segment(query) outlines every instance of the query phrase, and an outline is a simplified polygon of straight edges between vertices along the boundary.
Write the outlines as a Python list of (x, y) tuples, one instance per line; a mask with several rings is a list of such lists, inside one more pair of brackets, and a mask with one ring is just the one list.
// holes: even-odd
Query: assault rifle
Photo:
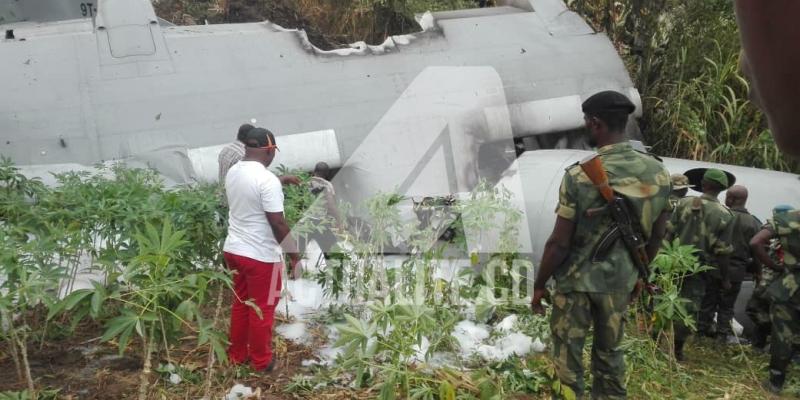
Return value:
[(605, 212), (609, 212), (614, 222), (604, 234), (597, 244), (592, 257), (595, 262), (597, 257), (605, 255), (618, 239), (622, 240), (648, 292), (652, 294), (659, 289), (649, 282), (649, 268), (650, 260), (645, 248), (645, 244), (638, 219), (632, 218), (632, 214), (626, 199), (619, 195), (610, 187), (607, 174), (599, 157), (595, 154), (579, 162), (581, 167), (607, 203), (604, 207), (599, 209), (587, 210), (587, 214)]

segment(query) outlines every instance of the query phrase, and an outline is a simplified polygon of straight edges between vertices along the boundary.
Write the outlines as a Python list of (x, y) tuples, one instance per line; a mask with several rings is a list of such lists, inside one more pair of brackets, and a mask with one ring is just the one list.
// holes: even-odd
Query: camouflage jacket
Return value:
[(774, 214), (773, 218), (764, 227), (771, 230), (780, 242), (783, 258), (783, 264), (786, 268), (767, 289), (767, 295), (775, 301), (787, 301), (791, 299), (794, 302), (800, 302), (796, 295), (800, 286), (800, 210), (796, 210), (790, 212), (779, 214)]
[(729, 280), (733, 282), (742, 282), (748, 269), (754, 262), (754, 258), (750, 250), (749, 243), (753, 236), (760, 231), (762, 224), (757, 218), (752, 215), (744, 208), (731, 208), (733, 218), (731, 232), (731, 238), (732, 252), (730, 262)]
[(685, 197), (679, 201), (672, 216), (671, 221), (673, 228), (673, 237), (679, 239), (681, 243), (694, 245), (699, 251), (698, 255), (701, 261), (713, 265), (715, 256), (729, 255), (734, 251), (731, 244), (733, 223), (734, 218), (730, 211), (715, 198), (704, 194), (700, 197)]
[[(606, 213), (589, 216), (585, 211), (604, 206), (605, 201), (578, 164), (568, 167), (561, 182), (559, 202), (556, 212), (561, 217), (572, 221), (576, 224), (568, 256), (562, 265), (558, 267), (554, 275), (558, 291), (564, 293), (575, 291), (582, 292), (610, 293), (631, 292), (638, 276), (638, 272), (622, 240), (617, 240), (604, 260), (592, 261), (595, 246), (612, 223), (612, 217)], [(598, 153), (613, 189), (628, 200), (632, 208), (633, 218), (639, 220), (645, 240), (649, 239), (653, 225), (662, 212), (672, 210), (668, 199), (671, 191), (670, 175), (659, 160), (650, 155), (636, 151), (627, 143), (619, 143), (599, 148)]]
[[(768, 250), (768, 254), (776, 263), (781, 264), (783, 263), (783, 253), (779, 239), (773, 238), (770, 242)], [(758, 283), (758, 288), (762, 290), (771, 284), (775, 277), (778, 275), (776, 271), (770, 268), (762, 267), (761, 272), (761, 279)], [(769, 223), (761, 228), (763, 229), (768, 229)]]

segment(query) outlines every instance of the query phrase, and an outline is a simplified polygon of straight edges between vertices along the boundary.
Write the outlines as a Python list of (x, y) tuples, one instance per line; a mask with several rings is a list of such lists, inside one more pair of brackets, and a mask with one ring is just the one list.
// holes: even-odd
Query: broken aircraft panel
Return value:
[[(594, 33), (579, 16), (567, 10), (560, 0), (507, 1), (503, 7), (427, 14), (421, 21), (426, 29), (416, 34), (390, 37), (380, 46), (357, 44), (350, 48), (323, 52), (309, 43), (303, 31), (284, 29), (269, 22), (188, 26), (160, 25), (148, 0), (101, 0), (84, 15), (79, 1), (58, 2), (69, 10), (47, 8), (53, 1), (39, 0), (23, 10), (12, 0), (0, 1), (1, 28), (13, 32), (13, 38), (0, 40), (0, 91), (9, 94), (0, 98), (0, 152), (20, 165), (91, 164), (103, 160), (124, 159), (152, 165), (178, 182), (202, 178), (193, 166), (210, 162), (190, 159), (191, 149), (214, 147), (231, 141), (239, 124), (255, 119), (281, 136), (307, 132), (334, 131), (341, 165), (349, 158), (417, 77), (430, 67), (465, 68), (479, 67), (494, 70), (504, 102), (477, 111), (486, 130), (475, 138), (477, 145), (510, 139), (492, 135), (508, 125), (514, 138), (566, 131), (582, 126), (580, 100), (599, 90), (614, 89), (630, 95), (641, 112), (641, 101), (614, 47), (603, 34)], [(410, 141), (441, 133), (406, 129), (418, 123), (411, 112), (404, 123), (389, 129)], [(435, 102), (438, 94), (429, 90), (427, 102)]]

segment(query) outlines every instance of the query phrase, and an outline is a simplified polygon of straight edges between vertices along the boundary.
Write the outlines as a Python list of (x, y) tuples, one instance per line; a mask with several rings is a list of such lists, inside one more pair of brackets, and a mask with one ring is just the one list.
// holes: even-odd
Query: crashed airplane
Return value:
[[(276, 162), (305, 168), (322, 159), (339, 168), (384, 118), (402, 122), (393, 130), (410, 141), (440, 132), (409, 131), (407, 127), (426, 128), (427, 119), (464, 119), (468, 107), (480, 107), (482, 116), (471, 118), (463, 133), (475, 136), (475, 146), (482, 147), (513, 136), (533, 148), (572, 147), (576, 144), (556, 135), (581, 127), (582, 117), (576, 110), (583, 96), (602, 89), (619, 90), (641, 103), (623, 64), (607, 37), (594, 33), (578, 15), (568, 11), (560, 0), (510, 1), (499, 7), (427, 14), (421, 18), (422, 31), (413, 35), (393, 36), (380, 45), (353, 44), (350, 48), (322, 51), (309, 42), (303, 31), (285, 29), (269, 22), (189, 26), (170, 26), (157, 18), (148, 0), (100, 0), (94, 4), (76, 0), (0, 0), (0, 23), (6, 35), (0, 44), (0, 88), (5, 95), (0, 101), (0, 151), (20, 165), (91, 164), (103, 160), (122, 159), (150, 164), (177, 182), (214, 177), (203, 161), (204, 149), (232, 141), (237, 125), (254, 119), (278, 134), (286, 150)], [(448, 94), (438, 88), (440, 77), (428, 81), (432, 67), (452, 86)], [(392, 110), (400, 114), (404, 100), (418, 106), (408, 115), (387, 116)], [(438, 101), (465, 96), (472, 97), (447, 105)], [(312, 142), (325, 144), (311, 149), (305, 144)], [(556, 134), (545, 141), (541, 134)]]
[[(379, 191), (397, 191), (410, 197), (446, 195), (467, 191), (482, 177), (513, 186), (509, 179), (516, 179), (516, 197), (528, 216), (523, 249), (539, 255), (551, 221), (556, 186), (563, 168), (581, 157), (580, 149), (589, 149), (580, 133), (583, 121), (579, 105), (585, 97), (600, 90), (611, 89), (627, 94), (637, 106), (636, 117), (641, 116), (641, 99), (608, 37), (594, 31), (559, 0), (512, 0), (499, 2), (498, 7), (430, 13), (420, 16), (421, 33), (388, 37), (382, 45), (353, 44), (348, 48), (324, 51), (314, 47), (303, 31), (286, 29), (269, 22), (188, 26), (175, 26), (157, 18), (149, 0), (101, 0), (93, 4), (79, 0), (0, 0), (0, 26), (5, 33), (0, 45), (0, 121), (0, 153), (22, 166), (27, 173), (47, 178), (50, 171), (87, 168), (94, 163), (113, 160), (154, 167), (174, 183), (215, 179), (218, 149), (232, 140), (237, 126), (252, 119), (278, 133), (282, 149), (275, 163), (308, 170), (320, 160), (340, 169), (334, 182), (345, 199), (355, 203)], [(737, 167), (720, 166), (735, 171), (740, 181), (756, 192), (772, 193), (769, 199), (752, 199), (750, 208), (764, 220), (773, 204), (800, 199), (796, 175)], [(666, 160), (668, 168), (677, 173), (700, 164), (683, 160)], [(633, 138), (639, 135), (633, 119), (628, 127)]]
[[(493, 8), (427, 13), (419, 17), (422, 32), (389, 37), (380, 45), (356, 43), (347, 48), (325, 51), (314, 46), (303, 31), (284, 28), (270, 22), (187, 26), (176, 26), (157, 18), (149, 0), (0, 0), (0, 61), (0, 153), (22, 167), (26, 174), (52, 180), (48, 172), (86, 169), (98, 162), (121, 160), (133, 165), (154, 167), (173, 183), (217, 179), (217, 153), (234, 138), (238, 125), (251, 120), (276, 132), (281, 149), (274, 163), (309, 170), (320, 160), (339, 170), (333, 182), (342, 198), (356, 205), (376, 193), (394, 191), (411, 198), (445, 196), (468, 191), (482, 178), (509, 189), (525, 215), (519, 227), (522, 251), (537, 261), (553, 223), (558, 186), (564, 168), (587, 155), (589, 147), (583, 140), (581, 101), (597, 91), (611, 89), (624, 93), (638, 106), (634, 116), (641, 116), (641, 100), (615, 48), (605, 35), (593, 31), (578, 15), (568, 10), (561, 0), (505, 0)], [(800, 185), (796, 175), (728, 165), (714, 165), (732, 172), (754, 193), (769, 193), (768, 197), (753, 196), (748, 207), (763, 221), (775, 204), (800, 200)], [(665, 159), (672, 173), (710, 165), (687, 160)], [(640, 137), (634, 118), (627, 129), (633, 138)], [(470, 244), (488, 251), (492, 243)]]
[[(498, 7), (430, 13), (420, 16), (421, 33), (388, 37), (382, 45), (353, 44), (348, 48), (326, 51), (314, 47), (303, 31), (286, 29), (269, 22), (188, 26), (175, 26), (157, 18), (149, 0), (100, 0), (94, 3), (78, 0), (0, 0), (0, 26), (5, 33), (0, 45), (0, 123), (0, 152), (31, 174), (47, 178), (49, 171), (86, 168), (94, 163), (111, 160), (151, 166), (175, 183), (216, 179), (216, 155), (241, 123), (253, 120), (277, 133), (282, 147), (275, 164), (308, 169), (320, 160), (340, 169), (335, 182), (346, 199), (355, 203), (379, 191), (396, 191), (409, 196), (445, 195), (469, 190), (481, 176), (496, 181), (513, 162), (522, 175), (530, 227), (548, 226), (552, 216), (540, 210), (550, 210), (561, 170), (577, 157), (575, 151), (539, 152), (543, 149), (589, 149), (580, 133), (583, 121), (579, 103), (595, 91), (611, 89), (627, 94), (637, 106), (636, 117), (641, 116), (641, 99), (608, 37), (595, 32), (560, 0), (511, 0), (498, 2)], [(796, 176), (742, 168), (739, 181), (757, 190), (762, 186), (775, 196), (751, 207), (761, 219), (767, 217), (772, 204), (800, 199)], [(545, 232), (532, 232), (530, 251), (538, 255)], [(670, 170), (680, 172), (692, 162), (667, 160)], [(639, 136), (634, 120), (628, 128), (633, 137)]]

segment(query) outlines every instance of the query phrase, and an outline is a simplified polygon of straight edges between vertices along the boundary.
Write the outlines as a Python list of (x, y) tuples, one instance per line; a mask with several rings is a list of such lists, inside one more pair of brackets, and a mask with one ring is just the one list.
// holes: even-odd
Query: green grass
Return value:
[(671, 364), (663, 351), (654, 345), (649, 338), (642, 337), (634, 333), (626, 337), (626, 343), (630, 346), (627, 350), (627, 386), (630, 399), (772, 399), (796, 397), (800, 395), (800, 368), (792, 366), (789, 373), (789, 380), (781, 396), (772, 395), (761, 388), (761, 382), (767, 378), (768, 355), (755, 352), (747, 345), (724, 345), (705, 338), (692, 338), (685, 349), (687, 361), (677, 364)]

